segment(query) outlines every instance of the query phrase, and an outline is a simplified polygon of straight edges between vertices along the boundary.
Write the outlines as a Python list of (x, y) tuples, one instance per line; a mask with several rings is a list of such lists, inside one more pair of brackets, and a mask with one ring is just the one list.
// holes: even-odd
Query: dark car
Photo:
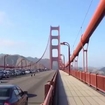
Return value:
[(23, 90), (19, 87), (15, 85), (9, 84), (1, 84), (0, 87), (0, 105), (28, 105), (28, 95), (27, 91), (21, 91)]
[(9, 78), (10, 76), (10, 72), (8, 71), (4, 71), (3, 74), (3, 78)]
[(3, 77), (3, 71), (0, 71), (0, 79), (4, 78)]

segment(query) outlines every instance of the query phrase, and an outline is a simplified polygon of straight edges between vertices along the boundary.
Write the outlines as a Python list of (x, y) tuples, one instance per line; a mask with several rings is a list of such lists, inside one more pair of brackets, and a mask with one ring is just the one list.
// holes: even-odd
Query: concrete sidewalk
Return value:
[(97, 91), (87, 85), (75, 78), (71, 76), (70, 76), (66, 73), (62, 71), (60, 71), (58, 77), (58, 82), (59, 80), (58, 87), (58, 105), (105, 105), (105, 96), (101, 94)]

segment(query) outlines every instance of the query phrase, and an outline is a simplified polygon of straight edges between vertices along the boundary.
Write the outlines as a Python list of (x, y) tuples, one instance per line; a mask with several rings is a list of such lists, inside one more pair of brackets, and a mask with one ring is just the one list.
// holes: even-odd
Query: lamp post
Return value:
[(5, 69), (5, 63), (6, 61), (5, 60), (7, 56), (9, 56), (7, 53), (4, 57), (4, 71)]
[(21, 71), (23, 68), (23, 60), (25, 59), (22, 59), (21, 62)]
[(70, 46), (68, 42), (62, 42), (61, 45), (65, 45), (68, 46), (68, 53), (69, 65), (69, 76), (70, 74)]
[(31, 62), (30, 61), (30, 71), (32, 68)]
[(64, 71), (65, 69), (65, 56), (62, 54), (59, 55), (62, 56), (63, 56), (64, 64)]

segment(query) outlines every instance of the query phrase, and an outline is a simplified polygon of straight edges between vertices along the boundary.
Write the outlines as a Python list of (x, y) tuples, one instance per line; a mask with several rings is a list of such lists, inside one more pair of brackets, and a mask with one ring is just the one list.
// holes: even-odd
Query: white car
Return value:
[(28, 74), (31, 72), (28, 70), (26, 70), (25, 73)]

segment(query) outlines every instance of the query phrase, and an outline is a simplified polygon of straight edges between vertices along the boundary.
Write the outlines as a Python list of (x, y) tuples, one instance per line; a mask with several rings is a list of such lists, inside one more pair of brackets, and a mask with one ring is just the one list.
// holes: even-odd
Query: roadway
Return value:
[(22, 88), (22, 90), (27, 91), (28, 91), (29, 98), (28, 105), (41, 105), (39, 104), (43, 103), (44, 99), (44, 86), (47, 81), (51, 80), (55, 72), (56, 71), (52, 70), (50, 71), (46, 71), (38, 73), (34, 76), (31, 77), (31, 75), (22, 76), (14, 78), (11, 78), (7, 80), (2, 80), (2, 82), (8, 84), (8, 83), (11, 84), (15, 84)]

